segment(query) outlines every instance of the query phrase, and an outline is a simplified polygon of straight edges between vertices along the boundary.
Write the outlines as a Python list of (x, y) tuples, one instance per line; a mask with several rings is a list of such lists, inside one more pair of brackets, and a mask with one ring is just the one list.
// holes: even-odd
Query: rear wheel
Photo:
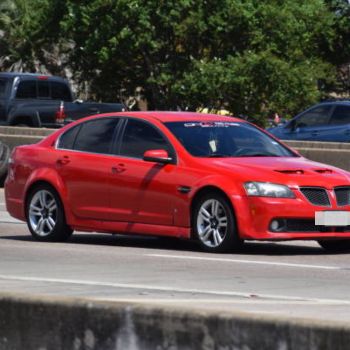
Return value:
[(214, 192), (210, 192), (201, 197), (196, 203), (194, 208), (192, 224), (194, 233), (198, 241), (205, 250), (212, 252), (223, 252), (231, 250), (238, 250), (242, 245), (243, 241), (238, 236), (236, 224), (232, 209), (227, 199), (223, 195)]
[(321, 247), (326, 250), (326, 251), (335, 253), (340, 252), (350, 252), (350, 240), (319, 240), (318, 242)]
[(56, 192), (50, 185), (43, 184), (34, 188), (29, 195), (26, 202), (26, 215), (28, 228), (35, 239), (41, 241), (65, 241), (70, 237), (73, 231), (66, 223), (62, 202)]

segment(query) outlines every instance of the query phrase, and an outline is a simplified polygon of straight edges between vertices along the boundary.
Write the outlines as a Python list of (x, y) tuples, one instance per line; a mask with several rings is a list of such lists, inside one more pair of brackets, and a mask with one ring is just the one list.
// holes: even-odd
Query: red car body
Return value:
[[(5, 192), (7, 209), (12, 216), (23, 221), (27, 220), (26, 209), (26, 199), (32, 188), (40, 183), (46, 183), (55, 189), (63, 204), (66, 222), (73, 230), (170, 236), (191, 238), (193, 210), (197, 198), (207, 191), (216, 191), (229, 200), (234, 214), (238, 235), (241, 240), (340, 239), (350, 238), (350, 226), (326, 226), (319, 230), (313, 224), (316, 211), (350, 211), (350, 202), (338, 203), (334, 189), (350, 190), (350, 175), (347, 171), (305, 159), (289, 149), (293, 156), (287, 157), (230, 157), (220, 158), (198, 157), (191, 155), (165, 124), (169, 122), (182, 122), (187, 121), (205, 123), (248, 123), (234, 118), (192, 113), (170, 112), (123, 112), (90, 117), (71, 124), (57, 131), (37, 144), (17, 147), (11, 157)], [(57, 148), (57, 141), (61, 135), (74, 126), (87, 121), (106, 117), (139, 119), (151, 124), (167, 138), (175, 151), (176, 162), (162, 164), (158, 162), (121, 156), (117, 154), (109, 155), (80, 152)], [(294, 198), (248, 196), (244, 184), (249, 181), (282, 184), (292, 191)], [(328, 206), (312, 203), (299, 188), (323, 189), (329, 198)], [(271, 222), (277, 219), (285, 220), (286, 230), (272, 232)], [(151, 151), (150, 155), (158, 154)]]

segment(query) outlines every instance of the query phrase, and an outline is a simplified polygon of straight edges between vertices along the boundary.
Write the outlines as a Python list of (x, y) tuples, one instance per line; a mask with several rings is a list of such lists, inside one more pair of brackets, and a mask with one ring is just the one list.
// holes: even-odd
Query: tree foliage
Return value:
[(125, 99), (141, 90), (152, 109), (195, 109), (199, 107), (225, 108), (235, 115), (246, 114), (262, 118), (273, 111), (286, 115), (291, 115), (317, 101), (327, 93), (326, 89), (334, 89), (337, 71), (350, 61), (350, 6), (348, 0), (157, 0), (4, 0), (0, 6), (0, 63), (6, 69), (21, 61), (23, 69), (46, 71), (72, 78), (77, 84), (78, 92), (85, 96), (112, 101)]

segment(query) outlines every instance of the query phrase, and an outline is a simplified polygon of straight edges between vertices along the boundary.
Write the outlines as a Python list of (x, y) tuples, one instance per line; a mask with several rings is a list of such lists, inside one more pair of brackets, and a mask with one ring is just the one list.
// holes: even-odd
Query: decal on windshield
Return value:
[(226, 127), (236, 126), (240, 126), (240, 123), (228, 122), (193, 122), (189, 123), (184, 123), (184, 127), (196, 127), (209, 128)]

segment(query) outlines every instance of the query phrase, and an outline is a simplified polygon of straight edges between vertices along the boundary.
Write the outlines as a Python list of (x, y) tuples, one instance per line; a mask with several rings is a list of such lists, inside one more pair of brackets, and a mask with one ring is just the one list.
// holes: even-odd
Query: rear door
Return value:
[(83, 123), (62, 135), (58, 143), (58, 147), (56, 165), (58, 171), (61, 176), (66, 187), (68, 200), (74, 215), (81, 218), (96, 220), (108, 220), (110, 217), (109, 208), (111, 167), (115, 164), (114, 156), (112, 153), (113, 144), (119, 123), (119, 118), (101, 118)]

